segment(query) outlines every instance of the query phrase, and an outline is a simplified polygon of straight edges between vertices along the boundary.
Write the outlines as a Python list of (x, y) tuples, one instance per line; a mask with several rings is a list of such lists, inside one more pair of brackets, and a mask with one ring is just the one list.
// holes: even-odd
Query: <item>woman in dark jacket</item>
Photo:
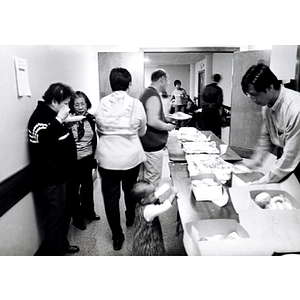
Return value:
[(72, 191), (74, 192), (73, 199), (73, 211), (72, 215), (73, 219), (73, 225), (82, 230), (86, 229), (86, 225), (84, 219), (85, 218), (92, 220), (98, 220), (101, 218), (94, 212), (93, 181), (92, 171), (97, 165), (94, 156), (97, 142), (97, 138), (95, 128), (95, 119), (88, 111), (91, 107), (91, 103), (87, 96), (82, 91), (78, 91), (71, 97), (70, 106), (70, 112), (75, 116), (84, 116), (85, 118), (80, 121), (76, 121), (70, 124), (73, 135), (76, 143), (77, 153), (77, 160), (73, 182), (73, 186)]

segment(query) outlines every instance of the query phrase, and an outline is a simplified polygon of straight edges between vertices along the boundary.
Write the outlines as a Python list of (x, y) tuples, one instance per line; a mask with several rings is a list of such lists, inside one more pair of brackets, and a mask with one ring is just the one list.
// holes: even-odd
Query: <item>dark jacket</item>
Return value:
[(212, 84), (207, 85), (203, 93), (203, 106), (204, 106), (208, 105), (210, 108), (214, 108), (218, 109), (222, 106), (223, 100), (223, 93), (221, 88), (215, 83), (210, 83)]
[(37, 107), (31, 116), (28, 124), (29, 148), (31, 163), (31, 173), (33, 182), (38, 184), (47, 185), (53, 185), (63, 183), (72, 175), (74, 166), (77, 158), (75, 141), (70, 130), (66, 127), (64, 123), (62, 124), (56, 119), (57, 113), (50, 108), (45, 102), (39, 100)]
[(96, 127), (96, 123), (95, 118), (92, 114), (88, 113), (87, 112), (86, 117), (90, 124), (94, 135), (93, 136), (92, 143), (93, 149), (93, 153), (94, 155), (95, 151), (97, 144), (97, 140)]

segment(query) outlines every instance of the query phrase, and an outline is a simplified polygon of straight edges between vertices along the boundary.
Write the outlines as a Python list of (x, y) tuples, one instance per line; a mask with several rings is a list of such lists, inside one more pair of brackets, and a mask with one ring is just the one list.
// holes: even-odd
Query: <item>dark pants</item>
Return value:
[(94, 156), (89, 156), (77, 161), (74, 175), (72, 180), (70, 184), (72, 204), (72, 216), (74, 222), (82, 222), (84, 217), (91, 217), (95, 214), (94, 209), (93, 179), (92, 173), (94, 160)]
[(294, 173), (298, 181), (300, 182), (300, 164), (298, 164), (298, 165), (294, 171)]
[[(175, 108), (175, 112), (185, 112), (186, 106), (187, 105), (177, 105)], [(176, 129), (180, 129), (178, 128), (182, 127), (186, 126), (186, 121), (176, 120)]]
[(37, 255), (48, 256), (61, 255), (65, 254), (65, 250), (69, 245), (67, 238), (68, 231), (70, 222), (70, 212), (68, 203), (67, 198), (66, 183), (62, 184), (58, 184), (50, 186), (41, 186), (35, 189), (35, 196), (37, 200), (42, 202), (44, 223), (44, 240), (37, 254)]
[(108, 222), (112, 232), (112, 239), (115, 240), (120, 239), (124, 236), (120, 220), (120, 215), (119, 200), (121, 195), (121, 191), (120, 186), (122, 183), (122, 189), (124, 193), (124, 197), (126, 209), (125, 213), (127, 221), (135, 218), (135, 210), (136, 202), (132, 199), (131, 195), (131, 191), (133, 187), (137, 180), (139, 172), (140, 165), (128, 170), (109, 170), (99, 167), (99, 172), (101, 177), (102, 189), (103, 196), (104, 200), (105, 210)]
[(217, 137), (221, 138), (221, 124), (222, 126), (221, 118), (218, 107), (210, 107), (210, 105), (204, 105), (202, 109), (201, 126), (201, 130), (209, 130), (213, 132)]

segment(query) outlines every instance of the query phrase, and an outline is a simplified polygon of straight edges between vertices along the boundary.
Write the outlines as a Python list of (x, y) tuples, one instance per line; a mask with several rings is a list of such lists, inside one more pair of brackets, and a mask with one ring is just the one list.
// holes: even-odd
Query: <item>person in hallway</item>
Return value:
[(200, 128), (200, 125), (202, 124), (198, 124), (200, 117), (199, 119), (198, 107), (193, 100), (189, 97), (188, 96), (187, 105), (185, 109), (184, 113), (191, 115), (192, 117), (189, 121), (188, 119), (186, 126), (191, 127)]
[(72, 199), (72, 211), (73, 225), (82, 230), (86, 230), (85, 218), (91, 220), (100, 220), (100, 216), (95, 213), (94, 207), (93, 174), (92, 176), (93, 169), (97, 169), (97, 164), (95, 158), (95, 152), (97, 141), (95, 119), (88, 111), (91, 107), (91, 103), (86, 94), (81, 91), (77, 91), (71, 96), (70, 107), (70, 112), (74, 117), (79, 116), (85, 116), (82, 120), (69, 123), (76, 143), (77, 153), (77, 162), (74, 169), (75, 173), (71, 188), (74, 193)]
[(169, 118), (171, 113), (172, 113), (172, 104), (170, 98), (171, 100), (171, 95), (170, 95), (166, 92), (162, 92), (164, 93), (160, 93), (160, 96), (162, 100), (164, 114), (165, 116), (165, 118)]
[(263, 184), (266, 183), (277, 183), (282, 181), (294, 172), (298, 180), (300, 180), (300, 93), (284, 87), (267, 65), (260, 63), (250, 67), (243, 77), (241, 83), (243, 92), (253, 101), (258, 105), (262, 107), (263, 119), (263, 123), (257, 147), (251, 161), (248, 166), (252, 168), (262, 165), (263, 160), (266, 154), (277, 148), (277, 159), (266, 174), (259, 180), (253, 183)]
[(131, 195), (132, 186), (136, 183), (141, 163), (146, 159), (139, 137), (146, 133), (146, 115), (142, 103), (137, 99), (132, 98), (129, 94), (132, 80), (131, 74), (125, 68), (115, 68), (111, 70), (109, 78), (111, 87), (113, 92), (107, 96), (101, 99), (98, 107), (95, 113), (96, 123), (99, 140), (96, 151), (96, 156), (99, 166), (99, 171), (102, 182), (102, 191), (107, 219), (112, 232), (113, 245), (113, 249), (117, 251), (121, 249), (125, 237), (124, 236), (120, 220), (120, 210), (119, 206), (120, 192), (120, 185), (122, 182), (126, 209), (126, 226), (132, 226), (135, 216), (135, 208), (136, 204)]
[(168, 75), (164, 69), (158, 69), (151, 74), (151, 85), (147, 88), (144, 91), (140, 97), (140, 99), (144, 106), (147, 118), (147, 132), (141, 139), (141, 140), (147, 159), (142, 165), (139, 177), (140, 180), (146, 180), (150, 182), (155, 186), (158, 185), (161, 178), (163, 157), (163, 150), (167, 142), (168, 136), (168, 131), (174, 130), (175, 125), (168, 123), (165, 117), (162, 100), (159, 93), (166, 93), (166, 88), (169, 83)]
[(217, 136), (221, 139), (221, 127), (222, 123), (221, 114), (221, 110), (223, 102), (223, 91), (218, 85), (221, 79), (221, 74), (214, 74), (212, 77), (213, 82), (205, 87), (203, 94), (202, 108), (201, 129), (204, 130), (209, 130), (213, 132)]
[(73, 91), (69, 86), (61, 83), (53, 83), (46, 91), (43, 96), (44, 101), (38, 101), (37, 107), (30, 117), (28, 124), (29, 147), (31, 162), (31, 176), (34, 190), (37, 201), (41, 202), (43, 207), (44, 227), (44, 233), (45, 237), (37, 255), (62, 255), (66, 253), (75, 253), (79, 251), (79, 247), (70, 245), (67, 238), (70, 221), (70, 201), (68, 185), (73, 173), (76, 160), (76, 146), (72, 134), (66, 125), (65, 121), (69, 114), (69, 104)]
[(133, 186), (132, 194), (137, 203), (136, 210), (136, 219), (134, 224), (135, 228), (133, 240), (132, 256), (157, 256), (164, 255), (165, 250), (161, 226), (158, 216), (170, 209), (176, 196), (176, 192), (174, 188), (171, 188), (171, 192), (167, 199), (161, 204), (155, 193), (155, 187), (151, 184), (145, 181), (139, 181)]
[[(187, 106), (187, 102), (189, 98), (185, 90), (181, 86), (181, 81), (177, 79), (174, 82), (175, 89), (173, 91), (171, 95), (171, 102), (174, 102), (174, 112), (185, 112)], [(176, 122), (176, 127), (177, 129), (181, 127), (182, 125), (182, 121), (178, 120)]]

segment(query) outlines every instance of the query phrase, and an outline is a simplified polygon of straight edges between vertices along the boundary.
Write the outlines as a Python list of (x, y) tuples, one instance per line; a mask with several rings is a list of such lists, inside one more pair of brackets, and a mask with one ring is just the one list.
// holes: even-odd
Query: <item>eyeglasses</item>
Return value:
[(256, 98), (259, 94), (260, 93), (255, 94), (251, 93), (246, 93), (246, 96), (250, 98)]
[(168, 77), (165, 76), (163, 77), (167, 83), (168, 85), (170, 82), (170, 81)]

